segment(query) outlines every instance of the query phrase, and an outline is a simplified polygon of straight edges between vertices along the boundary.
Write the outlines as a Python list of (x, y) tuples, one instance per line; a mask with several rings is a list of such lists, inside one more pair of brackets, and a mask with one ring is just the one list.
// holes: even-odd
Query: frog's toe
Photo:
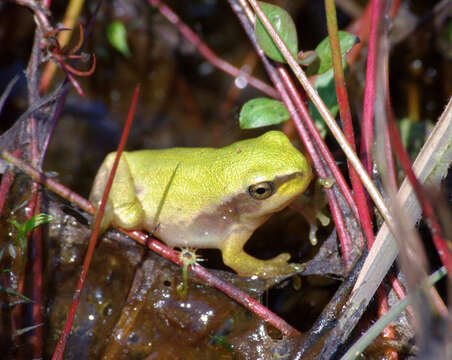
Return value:
[(276, 264), (280, 263), (283, 264), (288, 262), (291, 256), (289, 253), (282, 253), (270, 260), (273, 264), (273, 262)]
[(305, 264), (295, 263), (289, 263), (288, 265), (290, 266), (293, 272), (302, 272), (306, 269), (306, 265)]
[(261, 277), (268, 278), (272, 278), (287, 275), (294, 274), (302, 271), (306, 268), (304, 264), (292, 263), (287, 262), (290, 258), (290, 254), (286, 253), (283, 253), (271, 259), (264, 262), (265, 266), (264, 265), (259, 274)]

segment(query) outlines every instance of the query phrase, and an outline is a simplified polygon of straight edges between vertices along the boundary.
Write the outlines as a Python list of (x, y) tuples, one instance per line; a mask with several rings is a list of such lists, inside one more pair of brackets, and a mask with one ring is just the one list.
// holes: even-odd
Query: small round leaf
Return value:
[(108, 25), (107, 30), (107, 37), (111, 45), (122, 54), (127, 57), (130, 57), (131, 54), (128, 46), (127, 39), (127, 31), (125, 26), (122, 22), (118, 21), (114, 21)]
[[(329, 37), (327, 37), (321, 41), (315, 49), (316, 54), (317, 53), (318, 58), (313, 64), (308, 67), (307, 72), (308, 75), (318, 74), (322, 74), (332, 68), (332, 55), (331, 50), (330, 41)], [(350, 33), (343, 31), (339, 31), (339, 44), (340, 42), (341, 55), (344, 56), (359, 40), (356, 36)], [(345, 63), (343, 60), (343, 67)]]
[(245, 129), (250, 129), (279, 124), (289, 119), (290, 115), (282, 102), (268, 98), (256, 98), (245, 103), (242, 108), (239, 116), (240, 128)]
[[(296, 28), (294, 23), (289, 13), (280, 7), (260, 1), (259, 4), (277, 32), (286, 45), (289, 50), (294, 57), (297, 58), (298, 48), (298, 42)], [(276, 61), (285, 62), (285, 59), (259, 19), (257, 18), (255, 30), (256, 39), (268, 57)]]

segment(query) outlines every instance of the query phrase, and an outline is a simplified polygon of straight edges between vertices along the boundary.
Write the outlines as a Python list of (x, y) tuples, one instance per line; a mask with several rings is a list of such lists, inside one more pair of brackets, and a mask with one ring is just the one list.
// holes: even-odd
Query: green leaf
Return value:
[(26, 221), (23, 226), (23, 232), (26, 234), (36, 228), (43, 224), (47, 223), (53, 220), (53, 216), (44, 213), (40, 213), (35, 215)]
[(215, 335), (213, 336), (209, 335), (210, 339), (215, 343), (216, 343), (221, 346), (228, 351), (228, 352), (233, 353), (233, 346), (224, 339), (226, 338), (222, 335)]
[[(297, 59), (298, 49), (298, 42), (296, 28), (294, 23), (289, 13), (283, 9), (277, 6), (263, 2), (259, 2), (259, 4), (277, 32), (293, 56)], [(285, 62), (285, 59), (259, 19), (257, 18), (255, 29), (255, 35), (258, 42), (267, 56), (276, 61)]]
[[(321, 74), (326, 72), (332, 68), (332, 57), (331, 50), (330, 41), (329, 37), (325, 37), (318, 45), (315, 50), (317, 54), (318, 58), (314, 63), (310, 65), (306, 71), (308, 75)], [(339, 31), (339, 39), (342, 58), (357, 42), (358, 44), (359, 40), (355, 35), (343, 31)], [(343, 65), (345, 64), (345, 61), (342, 61)]]
[(255, 98), (244, 104), (240, 112), (239, 118), (240, 128), (243, 129), (250, 129), (279, 124), (289, 119), (290, 115), (282, 102), (268, 98)]
[(27, 302), (33, 302), (33, 300), (32, 300), (27, 297), (23, 295), (11, 288), (7, 288), (2, 286), (0, 286), (0, 291), (2, 291), (10, 295), (17, 296), (22, 299), (26, 301)]
[[(322, 74), (317, 76), (315, 83), (315, 88), (324, 102), (333, 118), (337, 115), (338, 111), (338, 104), (336, 95), (336, 91), (334, 81), (334, 73), (332, 68), (326, 72)], [(327, 133), (327, 127), (322, 117), (311, 101), (309, 101), (309, 111), (316, 125), (319, 130), (322, 137), (325, 137)]]
[(26, 221), (23, 225), (19, 223), (13, 219), (7, 221), (15, 226), (18, 231), (16, 238), (16, 244), (18, 243), (24, 250), (26, 246), (26, 239), (27, 233), (31, 231), (37, 227), (45, 223), (52, 221), (53, 217), (47, 214), (41, 213), (35, 215)]
[(131, 55), (128, 45), (127, 40), (127, 31), (125, 26), (122, 22), (118, 21), (114, 21), (108, 25), (107, 30), (107, 37), (111, 45), (122, 54), (126, 57), (130, 57)]

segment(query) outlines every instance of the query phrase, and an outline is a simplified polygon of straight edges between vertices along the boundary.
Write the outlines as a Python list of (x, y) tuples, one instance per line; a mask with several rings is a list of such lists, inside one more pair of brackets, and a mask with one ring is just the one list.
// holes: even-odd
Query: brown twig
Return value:
[[(47, 50), (51, 58), (66, 74), (69, 80), (80, 95), (85, 96), (80, 86), (74, 77), (74, 76), (85, 77), (92, 75), (94, 73), (96, 66), (96, 58), (95, 54), (92, 54), (93, 62), (89, 70), (84, 71), (78, 70), (68, 63), (68, 61), (75, 60), (84, 59), (86, 56), (77, 54), (84, 42), (84, 32), (83, 27), (79, 22), (79, 41), (75, 47), (65, 52), (59, 41), (56, 37), (60, 32), (69, 30), (65, 28), (54, 29), (46, 33), (44, 37), (48, 42)], [(38, 92), (43, 93), (47, 88), (54, 74), (49, 70), (49, 72), (44, 72)]]
[[(67, 45), (71, 37), (73, 29), (79, 16), (85, 0), (71, 0), (68, 4), (64, 16), (62, 23), (62, 28), (65, 28), (69, 31), (65, 32), (60, 32), (57, 34), (58, 38), (57, 37), (58, 42), (61, 46), (62, 49)], [(40, 81), (39, 89), (41, 94), (47, 91), (51, 83), (57, 68), (56, 63), (48, 62), (45, 67), (42, 75)], [(83, 38), (84, 37), (80, 36), (80, 48), (83, 43)], [(50, 5), (50, 1), (44, 4), (48, 9)]]

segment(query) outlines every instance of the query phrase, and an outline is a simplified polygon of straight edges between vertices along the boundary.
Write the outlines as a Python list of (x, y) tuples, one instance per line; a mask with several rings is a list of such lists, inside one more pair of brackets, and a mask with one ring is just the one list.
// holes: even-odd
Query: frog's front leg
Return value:
[(248, 234), (233, 233), (223, 243), (221, 250), (224, 264), (230, 267), (234, 270), (241, 276), (248, 276), (257, 275), (263, 278), (271, 278), (283, 275), (299, 272), (304, 270), (304, 265), (295, 263), (287, 263), (290, 258), (290, 254), (286, 253), (282, 253), (272, 259), (266, 260), (260, 260), (246, 253), (243, 248), (249, 237)]
[[(138, 229), (142, 227), (144, 212), (140, 203), (136, 195), (136, 191), (133, 178), (127, 160), (126, 154), (123, 153), (119, 162), (113, 183), (110, 192), (101, 226), (101, 231), (104, 231), (111, 224), (128, 229)], [(112, 153), (107, 156), (98, 173), (96, 176), (90, 196), (90, 201), (97, 207), (99, 206), (104, 190), (107, 181), (113, 164), (116, 153)]]

